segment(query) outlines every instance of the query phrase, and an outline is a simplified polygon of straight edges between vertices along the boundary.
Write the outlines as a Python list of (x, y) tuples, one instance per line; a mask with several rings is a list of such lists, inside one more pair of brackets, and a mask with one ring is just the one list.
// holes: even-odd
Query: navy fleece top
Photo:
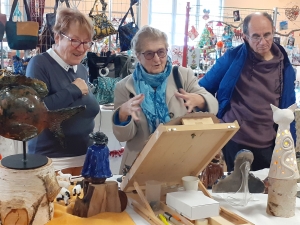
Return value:
[(66, 147), (64, 148), (60, 145), (59, 141), (48, 128), (41, 132), (39, 135), (28, 142), (28, 152), (31, 153), (41, 154), (51, 158), (66, 157), (78, 156), (86, 154), (87, 149), (90, 144), (89, 135), (94, 130), (94, 119), (99, 111), (99, 104), (91, 92), (87, 95), (82, 95), (81, 91), (77, 86), (71, 83), (77, 78), (81, 78), (88, 82), (88, 75), (86, 70), (83, 65), (79, 64), (76, 73), (70, 68), (68, 72), (62, 68), (48, 53), (43, 53), (32, 58), (29, 63), (26, 72), (26, 76), (39, 79), (46, 83), (49, 93), (43, 100), (49, 110), (55, 110), (70, 107), (85, 105), (86, 109), (82, 112), (66, 120), (62, 124), (62, 128), (65, 135), (65, 141)]

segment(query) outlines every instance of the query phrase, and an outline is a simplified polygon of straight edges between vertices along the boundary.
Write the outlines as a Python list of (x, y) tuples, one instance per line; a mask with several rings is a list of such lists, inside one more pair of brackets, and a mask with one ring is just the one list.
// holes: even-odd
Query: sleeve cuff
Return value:
[(204, 112), (208, 112), (208, 105), (206, 99), (201, 95), (203, 98), (205, 102), (204, 103), (204, 107), (200, 109), (201, 108), (197, 107), (194, 108), (195, 112), (199, 112), (200, 111)]
[(128, 116), (127, 120), (123, 122), (120, 122), (119, 117), (119, 110), (117, 110), (114, 115), (113, 120), (114, 124), (120, 126), (126, 126), (131, 120), (131, 116)]

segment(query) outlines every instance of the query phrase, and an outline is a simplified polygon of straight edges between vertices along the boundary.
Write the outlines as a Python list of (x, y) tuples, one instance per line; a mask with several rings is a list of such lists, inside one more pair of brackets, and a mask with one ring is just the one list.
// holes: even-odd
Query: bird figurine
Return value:
[(81, 112), (85, 109), (85, 106), (79, 106), (75, 107), (49, 111), (42, 99), (48, 94), (48, 90), (46, 84), (39, 80), (20, 75), (4, 76), (0, 79), (0, 135), (6, 138), (25, 142), (41, 133), (44, 129), (48, 128), (59, 140), (62, 146), (64, 146), (64, 136), (61, 124), (63, 121)]

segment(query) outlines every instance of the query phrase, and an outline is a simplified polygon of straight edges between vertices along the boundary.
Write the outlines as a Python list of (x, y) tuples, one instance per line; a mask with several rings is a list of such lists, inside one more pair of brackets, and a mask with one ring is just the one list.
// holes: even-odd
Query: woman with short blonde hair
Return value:
[(88, 88), (88, 74), (85, 68), (81, 63), (87, 52), (92, 46), (93, 28), (92, 21), (85, 15), (76, 9), (64, 8), (57, 11), (56, 22), (53, 29), (55, 44), (46, 52), (32, 58), (29, 63), (26, 72), (26, 76), (39, 79), (46, 83), (49, 93), (44, 99), (45, 104), (49, 110), (55, 110), (70, 107), (85, 105), (87, 109), (62, 123), (62, 127), (65, 137), (65, 147), (61, 146), (59, 142), (50, 131), (49, 129), (45, 129), (39, 136), (29, 141), (28, 147), (29, 153), (32, 153), (44, 155), (52, 159), (53, 165), (56, 170), (61, 170), (65, 173), (70, 173), (74, 175), (79, 175), (85, 159), (85, 155), (88, 147), (92, 144), (88, 135), (94, 130), (94, 119), (99, 111), (99, 104)]
[(69, 30), (70, 26), (70, 24), (77, 23), (85, 33), (89, 34), (89, 39), (90, 37), (91, 41), (94, 34), (94, 31), (93, 24), (90, 18), (84, 14), (77, 10), (72, 9), (68, 8), (62, 8), (57, 11), (56, 20), (55, 24), (53, 28), (53, 32), (56, 34), (64, 33)]

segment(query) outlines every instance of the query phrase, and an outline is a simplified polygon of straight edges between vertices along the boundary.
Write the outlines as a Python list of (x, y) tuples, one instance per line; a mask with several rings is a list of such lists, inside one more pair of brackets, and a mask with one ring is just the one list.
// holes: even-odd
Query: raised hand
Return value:
[(83, 95), (87, 95), (88, 93), (88, 87), (85, 81), (86, 80), (84, 80), (80, 78), (76, 78), (73, 82), (73, 84), (74, 84), (81, 90), (82, 94)]
[(178, 98), (179, 98), (183, 99), (185, 103), (184, 104), (187, 108), (189, 113), (192, 112), (195, 107), (199, 107), (201, 110), (205, 105), (205, 100), (201, 95), (194, 93), (189, 93), (187, 92), (183, 89), (179, 89), (179, 92), (175, 92), (175, 96)]
[(126, 121), (128, 117), (128, 116), (132, 116), (132, 118), (134, 121), (138, 121), (139, 120), (139, 116), (138, 115), (141, 110), (140, 104), (144, 99), (144, 94), (139, 94), (129, 100), (121, 105), (119, 112), (119, 118), (120, 122)]

